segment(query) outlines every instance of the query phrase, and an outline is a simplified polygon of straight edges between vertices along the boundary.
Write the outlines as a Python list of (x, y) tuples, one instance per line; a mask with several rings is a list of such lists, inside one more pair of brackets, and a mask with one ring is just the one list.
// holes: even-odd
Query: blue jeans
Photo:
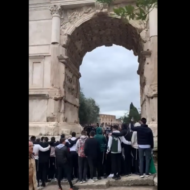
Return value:
[(140, 175), (143, 175), (144, 161), (144, 154), (145, 156), (145, 169), (146, 175), (149, 175), (149, 171), (151, 156), (151, 148), (143, 148), (145, 149), (139, 148), (139, 165)]

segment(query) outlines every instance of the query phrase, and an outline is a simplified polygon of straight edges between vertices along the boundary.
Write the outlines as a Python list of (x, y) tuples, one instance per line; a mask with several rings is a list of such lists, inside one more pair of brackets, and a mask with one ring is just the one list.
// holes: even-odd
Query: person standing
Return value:
[(141, 122), (141, 126), (137, 127), (134, 127), (133, 123), (133, 119), (131, 122), (131, 130), (137, 132), (137, 141), (138, 145), (139, 155), (140, 167), (139, 165), (140, 171), (140, 177), (143, 178), (144, 176), (143, 172), (144, 164), (144, 154), (145, 156), (145, 176), (148, 177), (149, 175), (149, 170), (151, 157), (151, 153), (154, 147), (153, 135), (152, 131), (148, 126), (146, 123), (147, 122), (146, 118), (142, 118), (140, 122)]
[(117, 180), (120, 179), (121, 165), (121, 151), (122, 153), (121, 143), (123, 142), (124, 144), (131, 145), (131, 142), (127, 141), (124, 137), (124, 136), (119, 137), (115, 137), (114, 134), (119, 133), (121, 132), (118, 130), (118, 126), (114, 125), (112, 135), (109, 136), (107, 152), (107, 155), (110, 151), (111, 152), (111, 156), (112, 170), (114, 173), (113, 179)]
[(79, 179), (80, 183), (82, 183), (86, 182), (87, 172), (87, 160), (86, 156), (84, 152), (85, 143), (88, 138), (86, 135), (86, 131), (82, 131), (81, 134), (81, 136), (79, 140), (77, 141), (76, 146), (76, 150), (78, 154), (78, 158), (79, 174)]
[(55, 179), (55, 148), (56, 144), (55, 141), (55, 137), (51, 137), (50, 146), (50, 151), (49, 166), (49, 172), (48, 176), (50, 180)]
[(33, 156), (33, 144), (30, 140), (29, 143), (29, 190), (37, 190), (36, 174), (36, 171), (35, 160)]
[[(132, 160), (132, 173), (137, 174), (138, 176), (139, 172), (139, 159), (138, 148), (137, 137), (137, 133), (138, 132), (134, 131), (132, 133), (131, 143), (132, 147), (131, 146)], [(134, 126), (137, 127), (141, 126), (142, 125), (138, 122), (136, 122)]]
[[(47, 185), (45, 184), (47, 181), (48, 168), (49, 164), (50, 150), (49, 150), (45, 152), (39, 151), (39, 174), (42, 181), (42, 186), (44, 187)], [(46, 140), (46, 142), (42, 142), (39, 144), (44, 148), (50, 147), (49, 146), (49, 142), (47, 142), (47, 138), (44, 138), (44, 141)]]
[(36, 137), (34, 136), (31, 137), (31, 142), (32, 140), (34, 147), (33, 145), (33, 150), (36, 166), (36, 172), (38, 187), (39, 187), (40, 174), (39, 171), (39, 158), (38, 154), (39, 156), (39, 151), (44, 152), (48, 151), (50, 148), (50, 146), (44, 148), (41, 146), (39, 141), (36, 141)]
[[(131, 147), (131, 145), (125, 144), (122, 143), (122, 147), (124, 152), (123, 153), (123, 159), (124, 157), (123, 162), (123, 174), (127, 175), (131, 175), (132, 171), (132, 161), (131, 150), (132, 152)], [(127, 124), (123, 123), (121, 128), (121, 132), (119, 133), (113, 133), (112, 135), (115, 137), (119, 137), (123, 136), (127, 141), (131, 142), (132, 133), (129, 128)]]
[(84, 152), (87, 158), (90, 170), (90, 182), (94, 182), (93, 178), (95, 177), (96, 180), (96, 176), (97, 162), (98, 154), (100, 154), (99, 144), (97, 140), (94, 137), (95, 133), (96, 132), (92, 131), (90, 133), (90, 138), (87, 139), (85, 143)]
[(71, 165), (72, 171), (71, 170), (72, 179), (74, 178), (78, 178), (78, 155), (76, 151), (76, 139), (77, 139), (76, 137), (76, 133), (74, 132), (72, 132), (72, 139), (71, 137), (68, 141), (71, 143), (69, 144), (73, 144), (74, 141), (75, 143), (71, 148), (70, 146)]
[(98, 169), (98, 179), (101, 179), (101, 176), (103, 176), (105, 171), (105, 157), (107, 145), (106, 137), (103, 134), (102, 129), (101, 127), (97, 127), (96, 130), (96, 135), (93, 137), (98, 141), (99, 145), (99, 151), (97, 160), (98, 166), (97, 165)]
[(70, 190), (74, 190), (77, 188), (74, 188), (74, 187), (71, 180), (71, 171), (69, 157), (69, 151), (67, 147), (65, 145), (65, 139), (63, 138), (61, 138), (60, 143), (57, 147), (56, 145), (55, 152), (56, 162), (57, 174), (57, 175), (59, 190), (62, 190), (61, 182), (63, 174), (64, 172), (66, 176), (70, 186)]

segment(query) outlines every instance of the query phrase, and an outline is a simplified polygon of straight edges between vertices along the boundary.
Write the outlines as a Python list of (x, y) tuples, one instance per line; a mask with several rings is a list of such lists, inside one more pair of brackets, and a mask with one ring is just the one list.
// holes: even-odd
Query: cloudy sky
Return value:
[(138, 63), (137, 60), (138, 57), (134, 56), (132, 51), (130, 51), (120, 46), (115, 45), (111, 47), (107, 47), (103, 46), (95, 49), (93, 51), (86, 54), (80, 67), (80, 71), (82, 76), (80, 79), (80, 85), (86, 97), (90, 97), (94, 99), (100, 108), (100, 113), (116, 115), (116, 117), (122, 116), (129, 110), (129, 106), (131, 102), (138, 108), (140, 108), (140, 100), (139, 77), (137, 74)]

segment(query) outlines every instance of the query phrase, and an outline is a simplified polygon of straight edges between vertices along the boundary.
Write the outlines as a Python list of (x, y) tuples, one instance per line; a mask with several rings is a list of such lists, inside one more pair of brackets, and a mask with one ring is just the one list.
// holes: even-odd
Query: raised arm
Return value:
[(132, 121), (131, 123), (131, 130), (133, 131), (137, 131), (142, 127), (134, 127), (134, 125)]
[(44, 152), (48, 151), (50, 148), (50, 144), (49, 146), (44, 148), (40, 145), (38, 147), (39, 151)]

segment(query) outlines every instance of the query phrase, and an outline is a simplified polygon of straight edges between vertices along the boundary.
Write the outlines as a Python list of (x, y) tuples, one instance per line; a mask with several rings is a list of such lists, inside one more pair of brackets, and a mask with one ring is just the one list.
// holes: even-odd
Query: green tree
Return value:
[(135, 122), (138, 122), (140, 120), (141, 116), (138, 110), (133, 104), (134, 103), (131, 103), (129, 109), (129, 114), (128, 115), (126, 114), (122, 117), (123, 123), (129, 124), (132, 118), (133, 118)]
[(87, 120), (88, 122), (86, 123), (90, 124), (93, 123), (98, 122), (99, 112), (99, 106), (97, 106), (95, 100), (91, 98), (87, 99), (86, 98), (86, 103), (88, 112), (88, 116)]
[(98, 105), (96, 103), (94, 99), (90, 98), (86, 98), (83, 92), (80, 89), (79, 105), (80, 103), (79, 108), (79, 120), (81, 125), (89, 124), (94, 123), (98, 121), (99, 114), (99, 110), (100, 110)]
[[(140, 20), (144, 21), (148, 19), (147, 18), (150, 11), (151, 12), (153, 8), (157, 7), (157, 0), (135, 0), (135, 5), (130, 4), (123, 7), (116, 8), (113, 10), (115, 14), (115, 15), (112, 16), (117, 16), (124, 20), (128, 22), (130, 20)], [(115, 0), (97, 0), (97, 2), (110, 4)]]
[(80, 124), (85, 124), (86, 123), (87, 113), (88, 113), (86, 107), (87, 107), (86, 104), (86, 98), (83, 92), (80, 90), (79, 103), (79, 118)]
[(131, 103), (130, 106), (130, 111), (128, 117), (131, 122), (132, 117), (136, 123), (137, 122), (141, 119), (141, 117), (140, 113), (139, 113), (137, 108), (132, 104), (134, 103)]

